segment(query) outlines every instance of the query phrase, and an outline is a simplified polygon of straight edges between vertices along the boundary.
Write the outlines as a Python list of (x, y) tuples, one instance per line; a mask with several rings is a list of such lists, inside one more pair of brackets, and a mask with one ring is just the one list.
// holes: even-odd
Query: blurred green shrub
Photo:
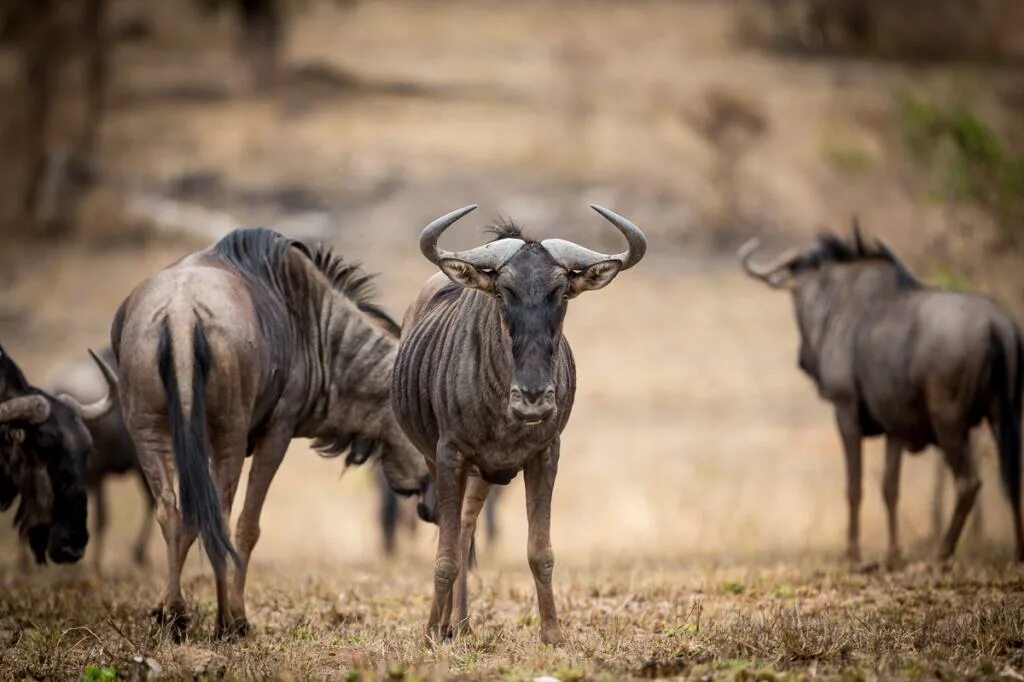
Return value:
[(870, 153), (862, 146), (857, 144), (854, 140), (841, 137), (832, 133), (824, 138), (819, 148), (822, 159), (837, 170), (849, 176), (863, 175), (873, 167), (874, 161)]
[(992, 128), (966, 106), (962, 104), (944, 107), (920, 98), (906, 97), (901, 107), (902, 117), (901, 125), (904, 141), (913, 158), (932, 173), (938, 197), (944, 201), (973, 201), (991, 214), (1008, 242), (1015, 243), (1024, 231), (1024, 157), (1007, 150)]

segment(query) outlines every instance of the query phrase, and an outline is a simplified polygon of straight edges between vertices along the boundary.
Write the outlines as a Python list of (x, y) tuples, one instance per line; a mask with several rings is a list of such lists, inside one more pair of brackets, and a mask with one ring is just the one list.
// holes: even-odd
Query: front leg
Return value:
[(469, 476), (467, 483), (462, 512), (460, 536), (460, 547), (461, 567), (454, 586), (453, 611), (452, 618), (455, 635), (462, 635), (469, 633), (468, 602), (468, 575), (472, 566), (475, 543), (474, 538), (478, 516), (485, 505), (491, 486), (478, 476)]
[(453, 584), (459, 572), (459, 541), (462, 503), (467, 473), (464, 458), (451, 443), (442, 441), (438, 444), (435, 466), (435, 476), (439, 533), (438, 546), (434, 570), (434, 598), (426, 632), (428, 643), (442, 641), (448, 634), (444, 617), (447, 611), (450, 617), (449, 607)]
[(885, 467), (882, 486), (883, 496), (886, 505), (889, 542), (889, 549), (887, 559), (887, 565), (891, 568), (899, 567), (902, 563), (902, 553), (900, 545), (898, 527), (898, 507), (899, 489), (902, 454), (902, 443), (889, 436), (886, 441), (886, 454)]
[(552, 577), (554, 565), (554, 555), (551, 547), (550, 531), (551, 502), (560, 451), (560, 443), (556, 439), (545, 453), (535, 457), (526, 464), (524, 470), (528, 523), (528, 560), (535, 582), (541, 621), (541, 639), (545, 644), (556, 645), (563, 641), (557, 618), (552, 586)]
[(855, 409), (836, 408), (836, 418), (843, 443), (846, 466), (848, 506), (849, 512), (847, 558), (852, 561), (859, 561), (861, 557), (859, 541), (859, 515), (862, 492), (862, 436)]
[(231, 589), (230, 604), (231, 622), (226, 624), (230, 631), (245, 634), (249, 631), (245, 602), (245, 588), (251, 556), (260, 534), (260, 518), (270, 485), (285, 455), (291, 439), (292, 427), (278, 422), (265, 433), (255, 446), (252, 454), (247, 488), (242, 510), (237, 522), (235, 540), (239, 561)]

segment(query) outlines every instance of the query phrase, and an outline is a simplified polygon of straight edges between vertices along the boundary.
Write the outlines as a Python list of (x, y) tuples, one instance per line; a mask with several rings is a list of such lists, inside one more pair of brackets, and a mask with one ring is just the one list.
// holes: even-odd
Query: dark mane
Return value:
[(310, 257), (316, 266), (332, 284), (333, 288), (354, 302), (360, 310), (378, 321), (393, 336), (398, 337), (402, 331), (400, 325), (372, 299), (375, 293), (373, 281), (377, 275), (365, 272), (359, 264), (346, 261), (342, 256), (333, 253), (322, 244), (316, 247)]
[(494, 225), (484, 228), (485, 232), (493, 236), (492, 241), (508, 238), (512, 238), (521, 239), (528, 243), (536, 241), (530, 237), (526, 236), (520, 226), (514, 223), (511, 219), (500, 217), (496, 219)]
[(401, 327), (373, 300), (373, 275), (366, 273), (358, 264), (349, 262), (322, 245), (312, 249), (305, 243), (285, 237), (277, 232), (263, 228), (246, 228), (233, 231), (214, 245), (213, 250), (215, 255), (237, 269), (249, 278), (261, 281), (283, 295), (289, 288), (283, 281), (286, 277), (288, 253), (293, 248), (310, 260), (331, 284), (332, 288), (345, 296), (355, 303), (358, 309), (381, 324), (390, 335), (399, 336)]
[(848, 263), (874, 261), (880, 261), (892, 265), (898, 272), (901, 284), (905, 286), (920, 286), (919, 282), (902, 262), (879, 240), (867, 239), (862, 235), (855, 220), (852, 236), (847, 240), (832, 232), (823, 232), (818, 235), (816, 243), (802, 254), (793, 266), (794, 271), (815, 269), (830, 263)]

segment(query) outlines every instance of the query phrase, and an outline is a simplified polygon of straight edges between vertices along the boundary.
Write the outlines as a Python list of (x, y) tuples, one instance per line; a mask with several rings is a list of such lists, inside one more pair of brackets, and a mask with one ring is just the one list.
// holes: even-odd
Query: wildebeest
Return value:
[[(133, 444), (124, 423), (120, 407), (115, 405), (108, 415), (85, 423), (92, 438), (92, 448), (89, 453), (85, 473), (85, 485), (92, 498), (93, 528), (90, 544), (90, 556), (97, 572), (101, 569), (108, 514), (105, 480), (112, 476), (130, 473), (137, 477), (141, 485), (144, 505), (142, 519), (132, 550), (133, 561), (138, 565), (146, 564), (146, 546), (152, 529), (154, 514), (154, 502), (147, 485)], [(107, 388), (107, 382), (91, 360), (82, 359), (67, 364), (59, 368), (47, 383), (51, 393), (69, 395), (82, 402), (97, 400)], [(116, 371), (116, 363), (112, 350), (108, 347), (99, 352), (101, 358)]]
[(434, 598), (427, 629), (428, 640), (436, 641), (449, 636), (453, 620), (456, 631), (468, 629), (466, 582), (476, 521), (492, 484), (507, 484), (520, 470), (524, 471), (529, 532), (528, 557), (538, 596), (543, 643), (561, 642), (551, 583), (554, 559), (549, 536), (551, 498), (559, 457), (559, 437), (569, 418), (575, 394), (575, 369), (570, 347), (561, 330), (569, 299), (585, 291), (602, 288), (643, 257), (647, 243), (641, 231), (626, 219), (601, 207), (593, 206), (625, 236), (630, 248), (617, 256), (601, 254), (560, 239), (533, 241), (511, 222), (494, 228), (495, 240), (466, 252), (448, 252), (437, 247), (438, 238), (450, 225), (476, 207), (469, 206), (437, 219), (423, 230), (419, 241), (423, 255), (442, 270), (429, 280), (406, 315), (394, 376), (393, 403), (401, 425), (429, 462), (436, 484), (439, 537), (434, 573)]
[(930, 444), (939, 446), (955, 478), (956, 500), (951, 522), (940, 545), (940, 558), (947, 558), (953, 553), (980, 486), (970, 446), (971, 429), (987, 419), (998, 448), (1002, 480), (1010, 503), (1018, 558), (1024, 560), (1024, 537), (1020, 505), (1022, 388), (1024, 384), (1024, 346), (1018, 326), (1006, 311), (987, 297), (939, 290), (922, 285), (884, 242), (865, 239), (856, 225), (850, 241), (825, 233), (808, 250), (788, 252), (764, 265), (751, 261), (758, 242), (751, 240), (739, 253), (747, 273), (773, 287), (791, 290), (800, 334), (799, 367), (813, 379), (821, 396), (832, 403), (845, 452), (849, 509), (848, 557), (859, 560), (859, 510), (861, 498), (861, 441), (865, 436), (886, 435), (886, 456), (882, 491), (887, 507), (890, 563), (900, 562), (901, 552), (896, 516), (902, 451), (919, 452)]
[[(392, 488), (404, 494), (424, 494), (431, 482), (422, 456), (407, 441), (390, 408), (391, 375), (398, 343), (389, 319), (369, 298), (369, 276), (324, 248), (314, 249), (266, 229), (235, 230), (210, 248), (186, 257), (136, 286), (115, 315), (110, 337), (121, 375), (121, 400), (125, 421), (157, 505), (157, 515), (167, 544), (168, 582), (159, 612), (179, 636), (187, 625), (180, 583), (181, 568), (192, 542), (200, 535), (216, 577), (218, 612), (216, 631), (220, 636), (247, 631), (244, 590), (250, 556), (259, 534), (259, 517), (270, 484), (293, 437), (311, 437), (315, 448), (333, 456), (348, 451), (347, 462), (361, 462), (375, 453)], [(249, 481), (233, 547), (226, 526), (245, 456), (252, 454)], [(229, 557), (236, 568), (230, 594), (228, 584)]]
[(84, 485), (84, 472), (91, 439), (82, 419), (97, 418), (109, 411), (113, 399), (109, 393), (95, 403), (84, 405), (64, 396), (58, 399), (30, 384), (21, 370), (0, 346), (0, 510), (6, 510), (20, 497), (15, 519), (20, 535), (28, 544), (37, 562), (45, 563), (47, 556), (56, 563), (71, 563), (80, 560), (88, 541), (86, 493)]

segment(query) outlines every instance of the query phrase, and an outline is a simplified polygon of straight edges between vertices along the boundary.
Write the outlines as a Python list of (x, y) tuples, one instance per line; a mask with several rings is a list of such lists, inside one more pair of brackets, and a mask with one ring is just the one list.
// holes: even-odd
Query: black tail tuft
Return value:
[(1022, 408), (1024, 404), (1024, 349), (1020, 338), (1015, 339), (1015, 362), (1014, 375), (1010, 373), (1009, 353), (1010, 349), (1004, 348), (1000, 339), (993, 333), (993, 378), (996, 391), (996, 418), (995, 431), (997, 442), (1001, 475), (1006, 493), (1011, 503), (1015, 508), (1019, 508), (1021, 496), (1021, 458), (1022, 436), (1021, 430)]
[(193, 330), (193, 346), (194, 362), (192, 382), (192, 410), (187, 422), (183, 412), (177, 376), (175, 372), (173, 343), (166, 319), (158, 343), (158, 363), (160, 376), (168, 397), (170, 425), (174, 457), (179, 479), (179, 500), (184, 522), (198, 529), (211, 562), (219, 572), (229, 555), (237, 564), (239, 560), (231, 543), (221, 510), (219, 498), (210, 470), (209, 456), (210, 446), (205, 406), (207, 376), (210, 368), (210, 351), (201, 320), (197, 319)]

